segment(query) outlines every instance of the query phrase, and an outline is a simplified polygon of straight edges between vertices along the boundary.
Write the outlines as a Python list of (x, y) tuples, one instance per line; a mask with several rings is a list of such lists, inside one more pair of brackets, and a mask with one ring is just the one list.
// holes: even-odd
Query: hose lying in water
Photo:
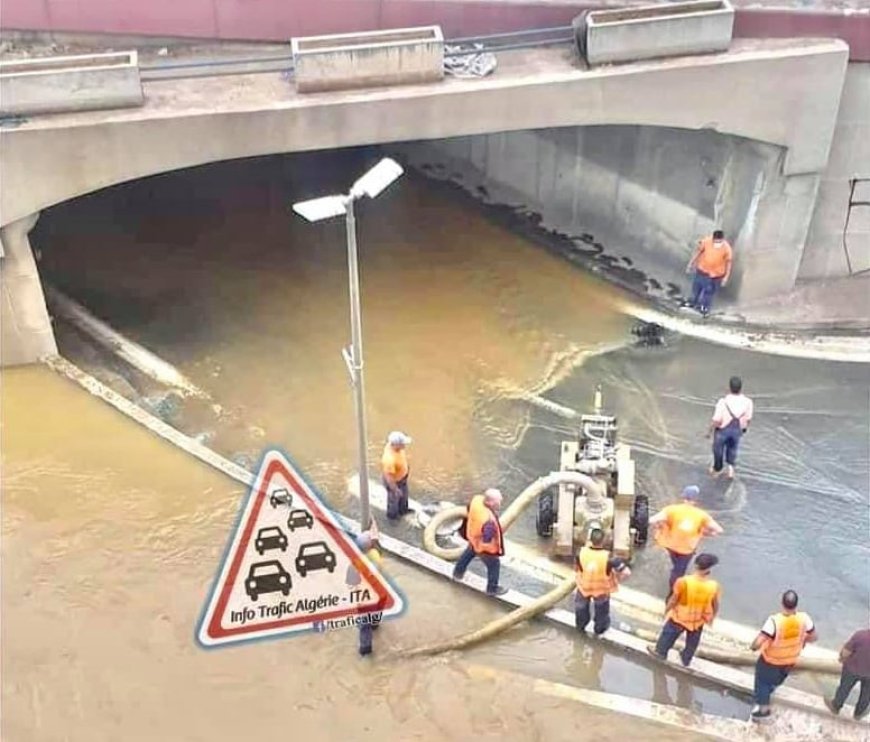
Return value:
[[(441, 642), (417, 648), (404, 652), (403, 656), (433, 655), (468, 647), (496, 636), (510, 628), (545, 612), (556, 605), (576, 589), (576, 582), (573, 576), (527, 605), (517, 609), (475, 631)], [(511, 527), (524, 509), (534, 502), (537, 496), (551, 487), (564, 483), (572, 483), (582, 486), (589, 493), (601, 494), (600, 484), (590, 477), (578, 472), (558, 472), (540, 478), (528, 486), (505, 510), (499, 520), (504, 531)], [(440, 527), (447, 522), (464, 518), (468, 509), (463, 506), (455, 506), (437, 512), (424, 529), (423, 538), (424, 548), (436, 556), (449, 561), (456, 561), (464, 550), (465, 546), (443, 547), (437, 543), (437, 534)], [(754, 653), (735, 650), (715, 649), (701, 646), (697, 649), (696, 656), (710, 661), (739, 666), (754, 665), (758, 657)], [(821, 673), (840, 674), (841, 666), (834, 660), (799, 657), (795, 669)], [(654, 643), (658, 635), (643, 629), (632, 629), (632, 634)]]

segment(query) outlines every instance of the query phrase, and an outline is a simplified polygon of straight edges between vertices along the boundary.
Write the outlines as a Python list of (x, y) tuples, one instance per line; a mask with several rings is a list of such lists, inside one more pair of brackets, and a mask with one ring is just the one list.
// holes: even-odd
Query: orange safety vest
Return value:
[(391, 475), (398, 483), (409, 474), (409, 468), (406, 450), (404, 448), (397, 451), (388, 443), (383, 450), (382, 459), (382, 473)]
[[(485, 503), (483, 495), (478, 495), (473, 497), (469, 505), (466, 526), (466, 539), (476, 554), (491, 554), (500, 556), (504, 553), (502, 529), (497, 516)], [(491, 520), (496, 524), (496, 537), (488, 543), (483, 541), (483, 526)]]
[(686, 503), (679, 503), (665, 507), (664, 512), (666, 516), (666, 521), (656, 535), (656, 541), (659, 545), (676, 553), (686, 555), (694, 553), (703, 535), (704, 530), (711, 517), (703, 510), (697, 506)]
[(618, 586), (615, 574), (607, 575), (607, 568), (610, 555), (609, 550), (588, 546), (582, 547), (578, 556), (578, 567), (576, 571), (576, 582), (578, 591), (585, 597), (593, 598), (611, 594), (617, 590)]
[(702, 578), (695, 575), (688, 575), (678, 579), (674, 585), (674, 592), (681, 595), (677, 603), (668, 613), (667, 617), (688, 630), (693, 631), (710, 622), (713, 616), (713, 601), (719, 593), (719, 583), (709, 578)]
[(807, 614), (800, 612), (789, 615), (782, 613), (771, 616), (775, 626), (775, 637), (771, 639), (767, 638), (761, 649), (761, 655), (768, 664), (779, 666), (794, 666), (802, 650), (806, 640), (808, 619)]

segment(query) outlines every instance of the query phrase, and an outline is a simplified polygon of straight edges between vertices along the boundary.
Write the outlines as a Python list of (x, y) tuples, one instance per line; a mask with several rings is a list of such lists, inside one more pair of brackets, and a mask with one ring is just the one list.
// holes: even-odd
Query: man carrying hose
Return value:
[(486, 490), (484, 494), (474, 496), (470, 502), (464, 528), (468, 546), (456, 563), (453, 573), (453, 579), (459, 582), (463, 579), (467, 568), (475, 557), (479, 557), (485, 564), (487, 571), (487, 583), (486, 592), (490, 595), (503, 595), (508, 589), (499, 585), (500, 567), (500, 558), (504, 553), (502, 529), (498, 515), (503, 499), (501, 492), (497, 489), (492, 488)]
[(669, 594), (673, 589), (676, 580), (684, 575), (703, 536), (714, 536), (722, 533), (723, 529), (709, 514), (696, 504), (701, 490), (694, 484), (683, 489), (681, 503), (669, 505), (649, 519), (649, 523), (654, 529), (654, 536), (657, 543), (667, 550), (672, 566), (669, 580)]
[(816, 641), (817, 637), (812, 619), (805, 613), (797, 611), (798, 595), (794, 590), (787, 590), (782, 596), (781, 602), (782, 608), (780, 612), (769, 617), (751, 646), (752, 650), (762, 650), (756, 664), (754, 700), (756, 705), (751, 712), (751, 720), (758, 721), (770, 716), (770, 698), (775, 689), (784, 682), (795, 665), (802, 650), (806, 643)]
[(718, 582), (710, 577), (711, 570), (719, 561), (715, 555), (703, 553), (696, 557), (694, 574), (677, 579), (666, 605), (666, 621), (661, 631), (655, 646), (648, 645), (647, 652), (658, 659), (666, 660), (668, 652), (673, 646), (681, 634), (685, 633), (685, 645), (680, 655), (683, 666), (688, 667), (698, 647), (704, 626), (712, 624), (718, 612), (721, 590)]
[(413, 442), (410, 437), (399, 431), (394, 431), (389, 434), (382, 456), (382, 480), (387, 492), (387, 519), (394, 520), (409, 512), (408, 499), (408, 485), (409, 467), (406, 446)]
[(584, 631), (590, 620), (594, 604), (594, 632), (596, 636), (606, 632), (610, 626), (610, 595), (618, 589), (618, 583), (630, 576), (631, 572), (623, 559), (617, 557), (611, 558), (610, 553), (604, 546), (605, 536), (604, 531), (594, 527), (589, 534), (589, 544), (582, 547), (578, 555), (576, 565), (575, 624), (578, 631)]

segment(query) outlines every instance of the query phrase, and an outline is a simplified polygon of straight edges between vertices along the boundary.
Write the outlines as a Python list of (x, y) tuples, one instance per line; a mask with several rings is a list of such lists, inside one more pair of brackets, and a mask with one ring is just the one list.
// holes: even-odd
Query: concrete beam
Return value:
[(469, 135), (501, 131), (610, 124), (626, 124), (712, 130), (784, 146), (788, 151), (783, 167), (785, 174), (821, 172), (827, 161), (849, 49), (840, 41), (780, 41), (776, 42), (735, 42), (727, 53), (587, 70), (563, 48), (501, 54), (499, 72), (483, 80), (448, 79), (441, 83), (308, 96), (296, 95), (279, 75), (165, 81), (148, 85), (146, 106), (137, 110), (57, 115), (2, 132), (4, 156), (0, 162), (0, 224), (9, 223), (45, 207), (114, 184), (162, 172), (222, 160), (268, 154)]
[(28, 115), (66, 111), (83, 111), (143, 105), (144, 99), (139, 73), (137, 51), (119, 53), (94, 54), (63, 57), (48, 57), (0, 62), (0, 115)]
[(57, 348), (36, 265), (28, 238), (28, 234), (37, 221), (39, 214), (35, 213), (0, 229), (0, 238), (3, 248), (3, 256), (0, 260), (0, 367), (33, 363), (46, 356), (56, 354)]

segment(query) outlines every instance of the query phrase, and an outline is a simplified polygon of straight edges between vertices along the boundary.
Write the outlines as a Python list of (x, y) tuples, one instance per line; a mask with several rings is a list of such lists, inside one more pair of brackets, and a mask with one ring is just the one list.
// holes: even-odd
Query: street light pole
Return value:
[(370, 509), (369, 486), (367, 466), (367, 433), (364, 382), (359, 271), (354, 208), (354, 197), (349, 195), (346, 204), (346, 221), (351, 329), (352, 342), (349, 361), (355, 404), (358, 444), (359, 490), (361, 512), (360, 519), (362, 531), (367, 530), (370, 522)]
[(358, 444), (359, 493), (361, 506), (361, 530), (368, 530), (371, 522), (369, 484), (367, 466), (367, 437), (365, 408), (359, 272), (354, 207), (355, 201), (365, 196), (373, 200), (403, 174), (403, 168), (391, 158), (383, 158), (354, 183), (349, 193), (325, 196), (293, 204), (293, 210), (310, 222), (318, 222), (344, 214), (346, 218), (346, 232), (352, 343), (350, 349), (343, 348), (342, 353), (350, 375), (354, 391)]

